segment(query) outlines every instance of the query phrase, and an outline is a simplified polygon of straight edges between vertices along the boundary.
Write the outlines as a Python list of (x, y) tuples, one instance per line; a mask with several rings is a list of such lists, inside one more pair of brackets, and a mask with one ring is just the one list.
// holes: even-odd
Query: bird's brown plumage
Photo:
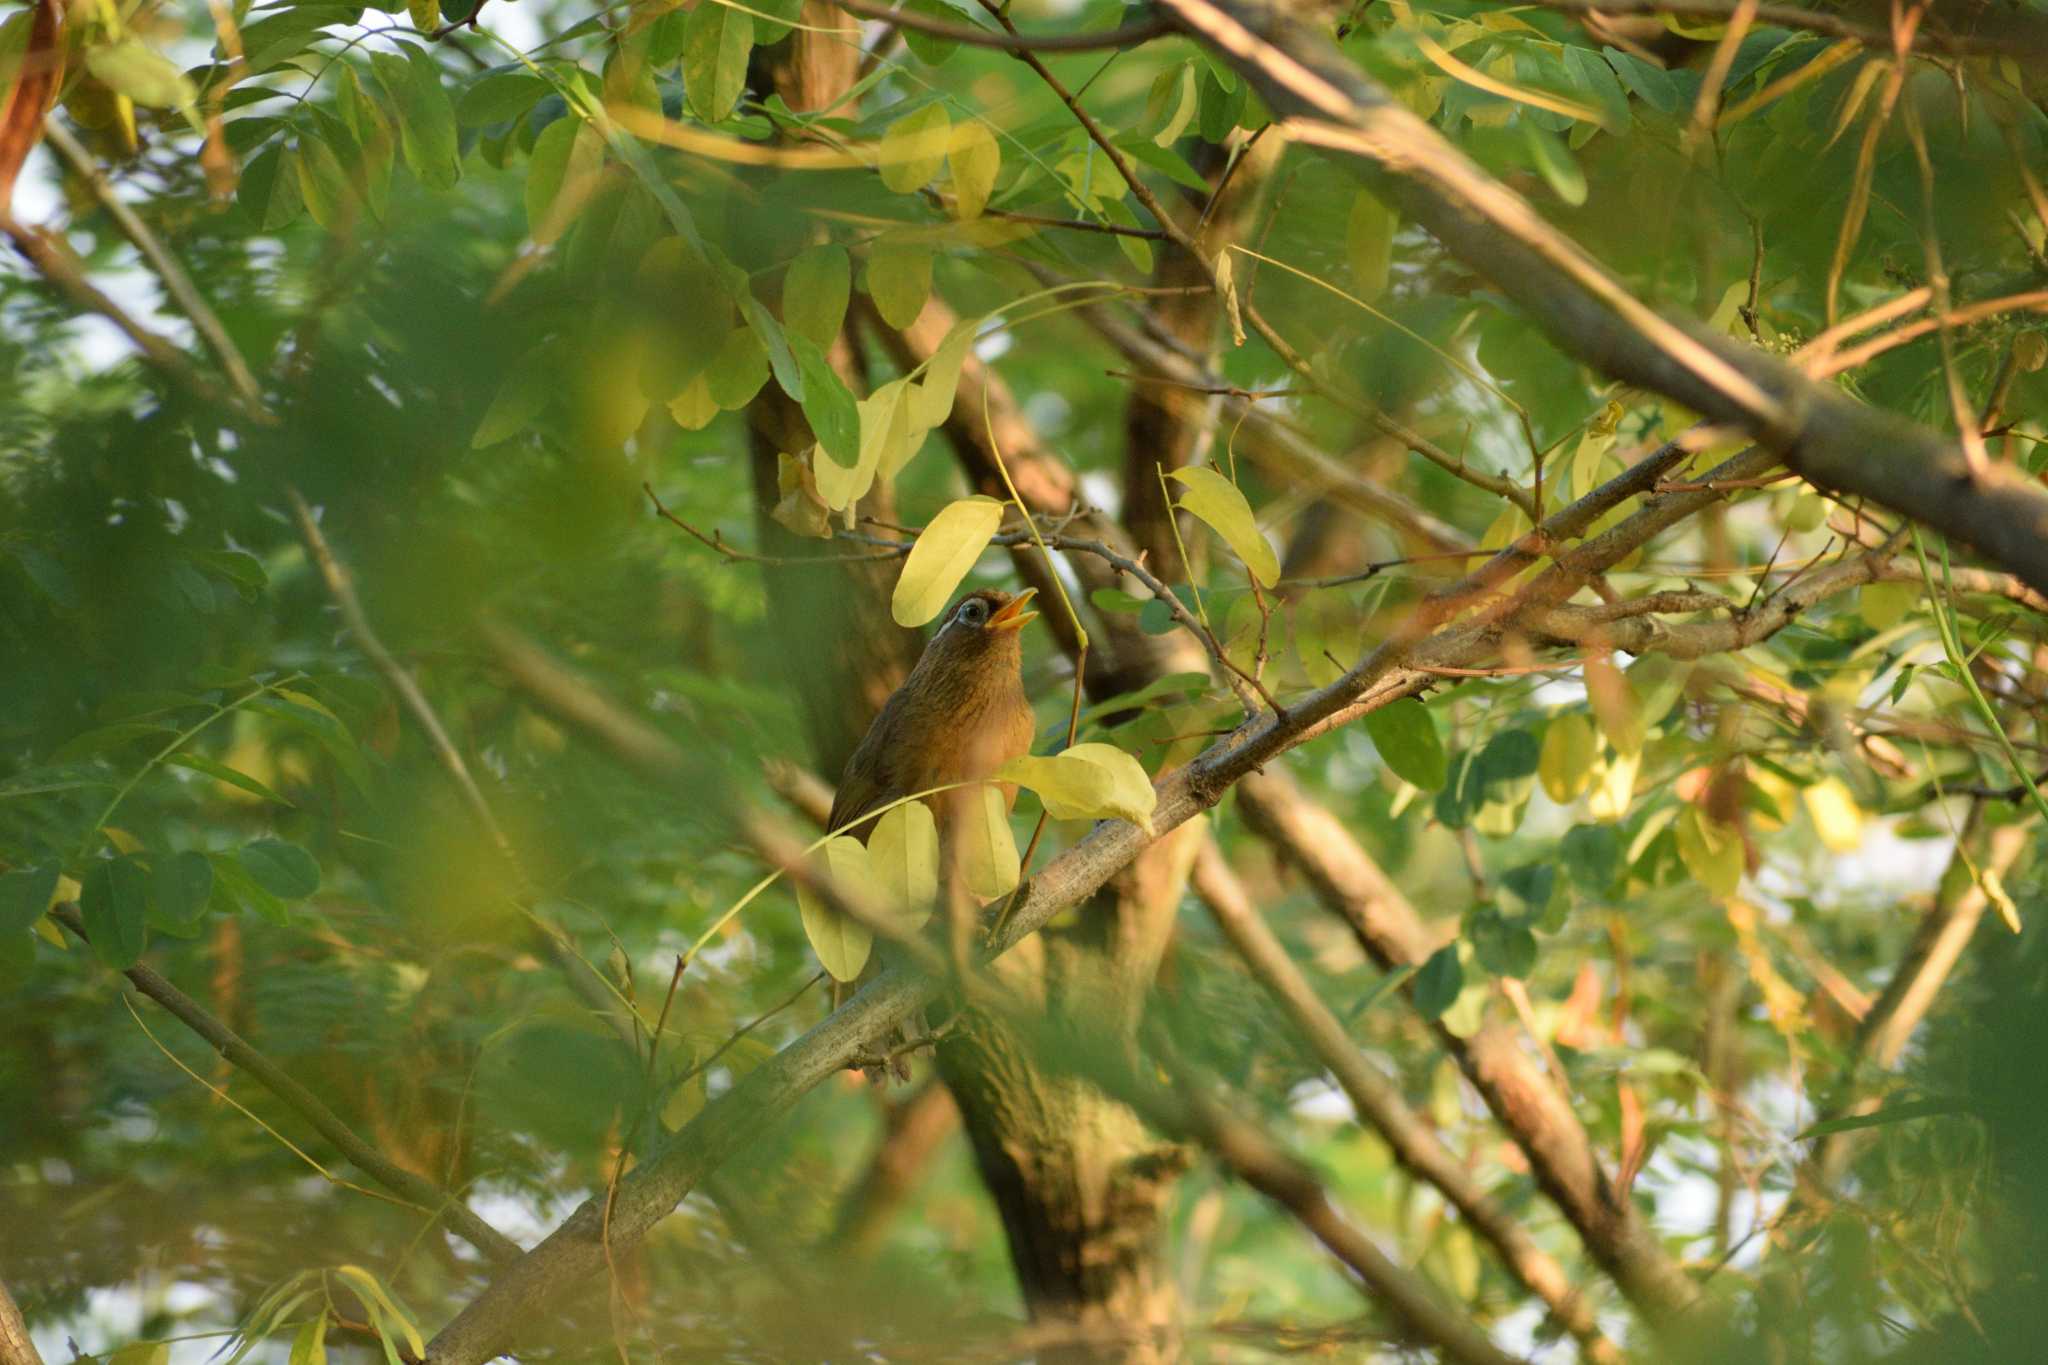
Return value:
[[(1035, 725), (1021, 678), (1021, 625), (1035, 615), (1021, 610), (1031, 593), (1018, 598), (986, 588), (966, 595), (953, 605), (903, 684), (892, 694), (845, 765), (827, 827), (837, 830), (893, 800), (930, 788), (989, 776), (1007, 760), (1028, 753)], [(944, 839), (950, 802), (944, 797), (927, 797)], [(865, 843), (873, 823), (852, 832)]]

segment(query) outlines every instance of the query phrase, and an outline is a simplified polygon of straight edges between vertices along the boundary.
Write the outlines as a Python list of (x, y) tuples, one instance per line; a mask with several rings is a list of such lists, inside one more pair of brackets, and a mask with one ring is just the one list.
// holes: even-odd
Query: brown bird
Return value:
[[(896, 799), (936, 787), (988, 777), (1010, 759), (1029, 753), (1035, 722), (1022, 685), (1020, 632), (1038, 613), (1024, 610), (1035, 589), (1013, 596), (993, 589), (970, 592), (953, 606), (906, 679), (889, 698), (846, 763), (827, 826), (836, 831)], [(944, 866), (952, 813), (973, 789), (961, 788), (923, 798), (935, 817)], [(901, 1031), (891, 1068), (900, 1082), (909, 1078), (908, 1063), (899, 1055), (916, 1041)], [(865, 844), (873, 827), (872, 822), (850, 832)], [(868, 1066), (870, 1081), (882, 1083), (882, 1068)], [(1015, 785), (1002, 784), (1006, 802), (1015, 802)], [(833, 982), (835, 1006), (845, 984)]]
[[(1036, 590), (1013, 595), (985, 588), (968, 594), (952, 607), (903, 684), (892, 694), (848, 760), (840, 779), (827, 828), (838, 830), (887, 803), (929, 788), (987, 777), (1011, 759), (1028, 753), (1034, 730), (1033, 714), (1022, 685), (1020, 631), (1039, 613), (1024, 610)], [(925, 798), (937, 822), (943, 847), (953, 801), (968, 789)], [(851, 832), (865, 844), (873, 823)], [(1015, 787), (1005, 784), (1006, 798), (1014, 802)]]

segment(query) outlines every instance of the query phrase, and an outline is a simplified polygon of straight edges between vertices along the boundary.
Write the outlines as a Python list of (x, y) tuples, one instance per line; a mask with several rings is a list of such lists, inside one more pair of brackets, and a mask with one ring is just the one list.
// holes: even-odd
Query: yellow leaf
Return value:
[(913, 388), (910, 400), (910, 419), (914, 428), (928, 431), (941, 425), (952, 413), (960, 374), (981, 319), (968, 319), (956, 324), (926, 364), (922, 380)]
[(672, 419), (683, 429), (693, 431), (704, 429), (718, 414), (720, 409), (711, 395), (706, 377), (700, 373), (681, 393), (669, 400), (667, 407)]
[(914, 449), (910, 428), (908, 380), (898, 379), (886, 383), (857, 405), (860, 417), (860, 466), (873, 470), (873, 477), (888, 483), (908, 460)]
[(1797, 494), (1791, 499), (1784, 515), (1784, 522), (1788, 529), (1797, 532), (1807, 532), (1817, 529), (1826, 519), (1828, 508), (1827, 502), (1818, 492), (1808, 489)]
[(1601, 761), (1594, 768), (1592, 788), (1588, 800), (1588, 811), (1594, 819), (1610, 823), (1622, 819), (1627, 813), (1632, 800), (1634, 786), (1641, 762), (1641, 752), (1618, 753), (1612, 758)]
[(1920, 590), (1916, 585), (1901, 582), (1864, 584), (1858, 591), (1859, 614), (1873, 630), (1884, 631), (1901, 622), (1919, 599)]
[(885, 185), (899, 193), (912, 193), (920, 189), (936, 176), (948, 152), (952, 129), (950, 118), (943, 104), (931, 104), (900, 119), (883, 135), (877, 150), (878, 168)]
[(1698, 806), (1688, 806), (1675, 828), (1676, 843), (1682, 861), (1695, 880), (1717, 896), (1732, 896), (1739, 887), (1745, 861), (1742, 845), (1735, 831), (1707, 819)]
[(1125, 819), (1151, 832), (1150, 816), (1156, 805), (1156, 793), (1139, 760), (1112, 744), (1084, 742), (1049, 757), (1023, 756), (1004, 765), (997, 777), (1031, 788), (1041, 799), (1048, 813), (1057, 819)]
[(1000, 146), (987, 126), (978, 120), (960, 125), (954, 132), (947, 156), (954, 194), (954, 212), (961, 220), (973, 220), (981, 215), (992, 190), (1000, 168), (1001, 158)]
[(118, 852), (124, 855), (138, 854), (144, 851), (144, 845), (130, 833), (118, 827), (106, 826), (103, 830), (105, 838)]
[(1183, 64), (1180, 73), (1175, 107), (1165, 124), (1153, 137), (1154, 144), (1162, 148), (1169, 148), (1178, 140), (1194, 117), (1198, 109), (1194, 65), (1192, 61)]
[(1262, 586), (1270, 587), (1279, 580), (1280, 568), (1275, 551), (1258, 528), (1250, 506), (1239, 489), (1214, 468), (1203, 466), (1174, 470), (1170, 476), (1184, 485), (1179, 505), (1204, 522), (1224, 540)]
[[(799, 882), (796, 889), (801, 922), (822, 966), (838, 981), (855, 980), (868, 960), (872, 945), (872, 931), (827, 905)], [(830, 838), (809, 864), (817, 874), (851, 891), (866, 891), (875, 883), (867, 849), (851, 835)]]
[(1592, 784), (1594, 763), (1598, 755), (1598, 740), (1590, 720), (1583, 713), (1571, 712), (1554, 719), (1546, 731), (1540, 754), (1538, 775), (1546, 794), (1560, 804), (1574, 800)]
[(909, 553), (892, 596), (892, 616), (900, 626), (921, 626), (938, 615), (992, 538), (1003, 519), (1003, 503), (978, 495), (952, 502), (931, 519)]
[(1629, 755), (1639, 754), (1646, 735), (1647, 726), (1638, 697), (1626, 679), (1606, 654), (1588, 654), (1584, 660), (1583, 673), (1589, 704), (1603, 734), (1618, 753)]
[(1863, 843), (1862, 813), (1849, 789), (1840, 779), (1831, 777), (1802, 790), (1802, 798), (1823, 845), (1833, 853), (1846, 853), (1856, 850)]
[[(80, 883), (67, 875), (60, 874), (46, 910), (61, 903), (76, 903), (82, 889)], [(61, 937), (58, 941), (62, 943)]]
[(932, 914), (938, 895), (939, 850), (935, 819), (929, 807), (922, 801), (911, 801), (888, 810), (876, 820), (868, 839), (867, 849), (873, 876), (885, 908), (898, 916), (907, 931), (921, 927)]
[(1003, 793), (994, 785), (984, 784), (969, 795), (962, 805), (959, 831), (961, 868), (966, 885), (975, 896), (988, 899), (1007, 894), (1017, 886), (1021, 873), (1021, 864), (1009, 823), (1008, 808)]
[(812, 450), (812, 468), (818, 492), (826, 507), (834, 511), (844, 510), (866, 493), (873, 483), (874, 466), (864, 459), (857, 459), (852, 466), (838, 464), (819, 444)]
[(415, 1359), (421, 1359), (425, 1353), (425, 1345), (410, 1318), (397, 1304), (378, 1279), (365, 1269), (351, 1265), (342, 1265), (337, 1271), (375, 1300), (389, 1318), (394, 1319), (402, 1331)]
[(1242, 321), (1240, 299), (1234, 283), (1234, 258), (1227, 248), (1218, 254), (1214, 262), (1215, 289), (1221, 295), (1232, 336), (1233, 346), (1242, 346), (1246, 339)]
[(1610, 430), (1603, 433), (1590, 431), (1582, 437), (1574, 453), (1571, 466), (1570, 494), (1574, 499), (1582, 497), (1604, 481), (1602, 477), (1608, 454), (1615, 442), (1615, 433)]

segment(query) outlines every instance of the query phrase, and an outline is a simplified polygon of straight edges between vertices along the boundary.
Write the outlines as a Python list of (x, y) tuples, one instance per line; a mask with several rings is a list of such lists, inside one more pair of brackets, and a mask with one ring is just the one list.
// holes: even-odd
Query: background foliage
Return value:
[[(871, 708), (892, 682), (829, 644), (894, 582), (897, 532), (990, 485), (969, 451), (990, 373), (1008, 387), (1022, 472), (1068, 469), (1107, 524), (1181, 535), (1147, 564), (1282, 703), (1329, 684), (1471, 559), (1616, 474), (1693, 423), (1672, 401), (1609, 383), (1335, 164), (1283, 144), (1242, 74), (1185, 36), (1043, 57), (1058, 89), (1009, 53), (854, 21), (826, 4), (489, 5), (472, 17), (431, 1), (402, 12), (333, 4), (74, 6), (62, 28), (61, 104), (15, 195), (12, 231), (76, 263), (0, 276), (0, 867), (0, 1268), (46, 1352), (213, 1352), (414, 1354), (488, 1279), (483, 1262), (125, 982), (118, 969), (148, 964), (311, 1090), (374, 1149), (527, 1245), (830, 1008), (791, 898), (781, 886), (720, 921), (766, 868), (732, 819), (839, 761), (806, 675)], [(1753, 481), (1633, 553), (1603, 580), (1611, 600), (1706, 593), (1665, 614), (1682, 635), (1865, 553), (1875, 565), (1736, 652), (1510, 635), (1484, 667), (1313, 741), (1279, 767), (1422, 912), (1431, 951), (1394, 972), (1363, 951), (1299, 856), (1225, 798), (1208, 830), (1311, 986), (1429, 1127), (1590, 1298), (1600, 1331), (1574, 1342), (1433, 1185), (1403, 1172), (1190, 893), (1147, 995), (1148, 1027), (1314, 1169), (1346, 1215), (1508, 1349), (1558, 1358), (1622, 1347), (1828, 1360), (2001, 1353), (2041, 1327), (2040, 881), (2031, 846), (2044, 688), (2038, 595), (1898, 516), (1792, 482)], [(1903, 312), (1834, 348), (1848, 393), (1949, 433), (1961, 409), (1992, 459), (2037, 475), (2048, 413), (2048, 123), (2038, 50), (1894, 52), (1887, 40), (1681, 16), (1605, 28), (1557, 8), (1437, 1), (1317, 15), (1345, 55), (1662, 309), (1781, 356), (1914, 289), (1969, 317), (1950, 330)], [(930, 1071), (906, 1089), (845, 1074), (806, 1095), (520, 1352), (778, 1360), (1018, 1358), (1033, 1349), (1003, 1231), (963, 1138), (945, 1135), (858, 1240), (845, 1231)], [(1163, 1263), (1195, 1359), (1365, 1353), (1404, 1333), (1289, 1216), (1198, 1151), (1165, 1206)], [(1660, 1246), (1705, 1293), (1699, 1328), (1659, 1348), (1446, 1050), (1490, 1023), (1517, 1031)], [(1095, 591), (1070, 550), (1061, 571), (1091, 634), (1183, 650), (1171, 682), (1086, 697), (1078, 731), (1166, 772), (1243, 716), (1232, 676), (1129, 575)], [(1280, 575), (1254, 591), (1226, 514), (1161, 518), (1132, 400), (1161, 386), (1114, 332), (1149, 329), (1215, 372), (1157, 458), (1217, 468), (1245, 497)], [(533, 647), (669, 747), (659, 781), (534, 685)], [(364, 615), (442, 721), (489, 820), (374, 659), (308, 546), (331, 545)], [(1026, 648), (1043, 754), (1067, 742), (1072, 668), (1047, 621)], [(1150, 17), (1092, 3), (1015, 12), (1027, 32), (1087, 33)], [(855, 79), (819, 109), (791, 64), (852, 43)], [(24, 8), (0, 26), (0, 65), (16, 83), (52, 50)], [(1191, 276), (1179, 243), (1228, 175), (1244, 177)], [(1927, 927), (1962, 917), (1960, 964), (1925, 976)], [(915, 0), (907, 12), (999, 34), (980, 6)], [(181, 262), (221, 333), (170, 285), (145, 243)], [(1397, 492), (1409, 513), (1362, 515), (1352, 483)], [(1037, 867), (1089, 831), (1052, 820)], [(1334, 462), (1335, 476), (1275, 456), (1291, 440)], [(1013, 562), (987, 554), (972, 581), (1015, 586)], [(140, 360), (110, 314), (164, 339)], [(75, 901), (90, 948), (43, 913)], [(1689, 479), (1741, 443), (1717, 431)]]

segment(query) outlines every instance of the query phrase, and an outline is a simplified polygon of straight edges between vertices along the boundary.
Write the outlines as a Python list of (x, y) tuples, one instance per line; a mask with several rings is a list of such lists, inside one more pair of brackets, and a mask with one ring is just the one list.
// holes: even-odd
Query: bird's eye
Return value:
[(979, 599), (970, 599), (961, 609), (961, 618), (969, 624), (978, 626), (984, 623), (987, 613), (986, 604)]

